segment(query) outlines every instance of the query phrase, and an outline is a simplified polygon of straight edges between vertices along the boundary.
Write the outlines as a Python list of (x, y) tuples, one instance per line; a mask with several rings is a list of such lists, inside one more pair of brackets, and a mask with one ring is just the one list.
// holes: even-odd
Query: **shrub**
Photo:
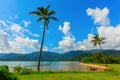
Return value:
[(31, 70), (33, 69), (24, 67), (23, 69), (22, 67), (20, 74), (24, 74), (22, 75), (27, 74), (29, 74), (33, 71)]
[(14, 72), (20, 73), (22, 69), (23, 68), (19, 65), (14, 67)]
[(21, 67), (20, 65), (14, 67), (14, 72), (16, 72), (23, 75), (25, 74), (29, 74), (33, 71), (31, 70), (33, 69), (25, 67)]
[(17, 80), (17, 77), (13, 74), (9, 72), (9, 70), (8, 66), (4, 65), (0, 66), (0, 80)]

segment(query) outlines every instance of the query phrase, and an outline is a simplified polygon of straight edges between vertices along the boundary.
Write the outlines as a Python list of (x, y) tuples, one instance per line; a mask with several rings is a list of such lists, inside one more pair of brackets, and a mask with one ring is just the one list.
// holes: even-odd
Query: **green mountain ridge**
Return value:
[[(56, 53), (52, 52), (44, 51), (42, 55), (42, 61), (80, 61), (83, 57), (90, 56), (94, 53), (100, 51), (98, 50), (79, 50), (75, 51), (71, 51), (63, 53), (59, 54), (61, 53)], [(6, 53), (0, 53), (0, 61), (37, 61), (38, 59), (39, 51), (35, 52), (33, 52), (28, 54), (24, 54), (12, 53), (4, 54)], [(116, 57), (120, 56), (120, 50), (103, 50), (104, 55), (113, 56), (111, 57)]]

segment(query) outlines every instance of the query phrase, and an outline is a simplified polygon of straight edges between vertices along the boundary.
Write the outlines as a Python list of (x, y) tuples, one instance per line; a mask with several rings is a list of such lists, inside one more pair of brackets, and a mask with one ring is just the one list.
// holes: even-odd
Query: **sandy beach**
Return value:
[(80, 63), (80, 65), (82, 65), (86, 66), (91, 70), (92, 69), (96, 69), (94, 70), (92, 71), (103, 71), (107, 68), (104, 66), (102, 66), (98, 64), (94, 64), (84, 63)]

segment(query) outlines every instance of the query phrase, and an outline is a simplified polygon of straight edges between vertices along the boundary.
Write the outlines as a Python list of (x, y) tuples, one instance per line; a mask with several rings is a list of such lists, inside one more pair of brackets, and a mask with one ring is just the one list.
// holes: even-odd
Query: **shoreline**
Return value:
[(82, 63), (79, 64), (85, 66), (89, 68), (89, 70), (96, 71), (105, 71), (106, 69), (106, 67), (104, 66), (102, 66), (98, 64), (96, 64), (84, 63), (80, 62)]

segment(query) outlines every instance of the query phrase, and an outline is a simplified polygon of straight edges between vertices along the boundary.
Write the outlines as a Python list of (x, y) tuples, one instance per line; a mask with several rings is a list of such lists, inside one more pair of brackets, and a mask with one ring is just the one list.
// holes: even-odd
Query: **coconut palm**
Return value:
[(102, 49), (101, 45), (105, 43), (104, 40), (106, 39), (103, 37), (101, 37), (97, 34), (96, 34), (91, 41), (93, 43), (93, 47), (94, 46), (100, 45), (99, 46), (103, 60), (105, 64), (105, 65), (107, 69), (107, 64), (104, 58)]
[(37, 11), (34, 11), (30, 12), (30, 14), (38, 16), (37, 22), (43, 21), (44, 28), (43, 26), (44, 30), (43, 28), (42, 40), (40, 49), (40, 53), (38, 59), (38, 67), (37, 68), (39, 72), (40, 70), (40, 65), (42, 53), (42, 50), (44, 42), (45, 33), (48, 28), (48, 25), (51, 19), (52, 20), (58, 21), (58, 19), (52, 15), (56, 14), (57, 13), (53, 10), (49, 10), (51, 6), (51, 5), (46, 6), (48, 7), (41, 7), (37, 8)]

